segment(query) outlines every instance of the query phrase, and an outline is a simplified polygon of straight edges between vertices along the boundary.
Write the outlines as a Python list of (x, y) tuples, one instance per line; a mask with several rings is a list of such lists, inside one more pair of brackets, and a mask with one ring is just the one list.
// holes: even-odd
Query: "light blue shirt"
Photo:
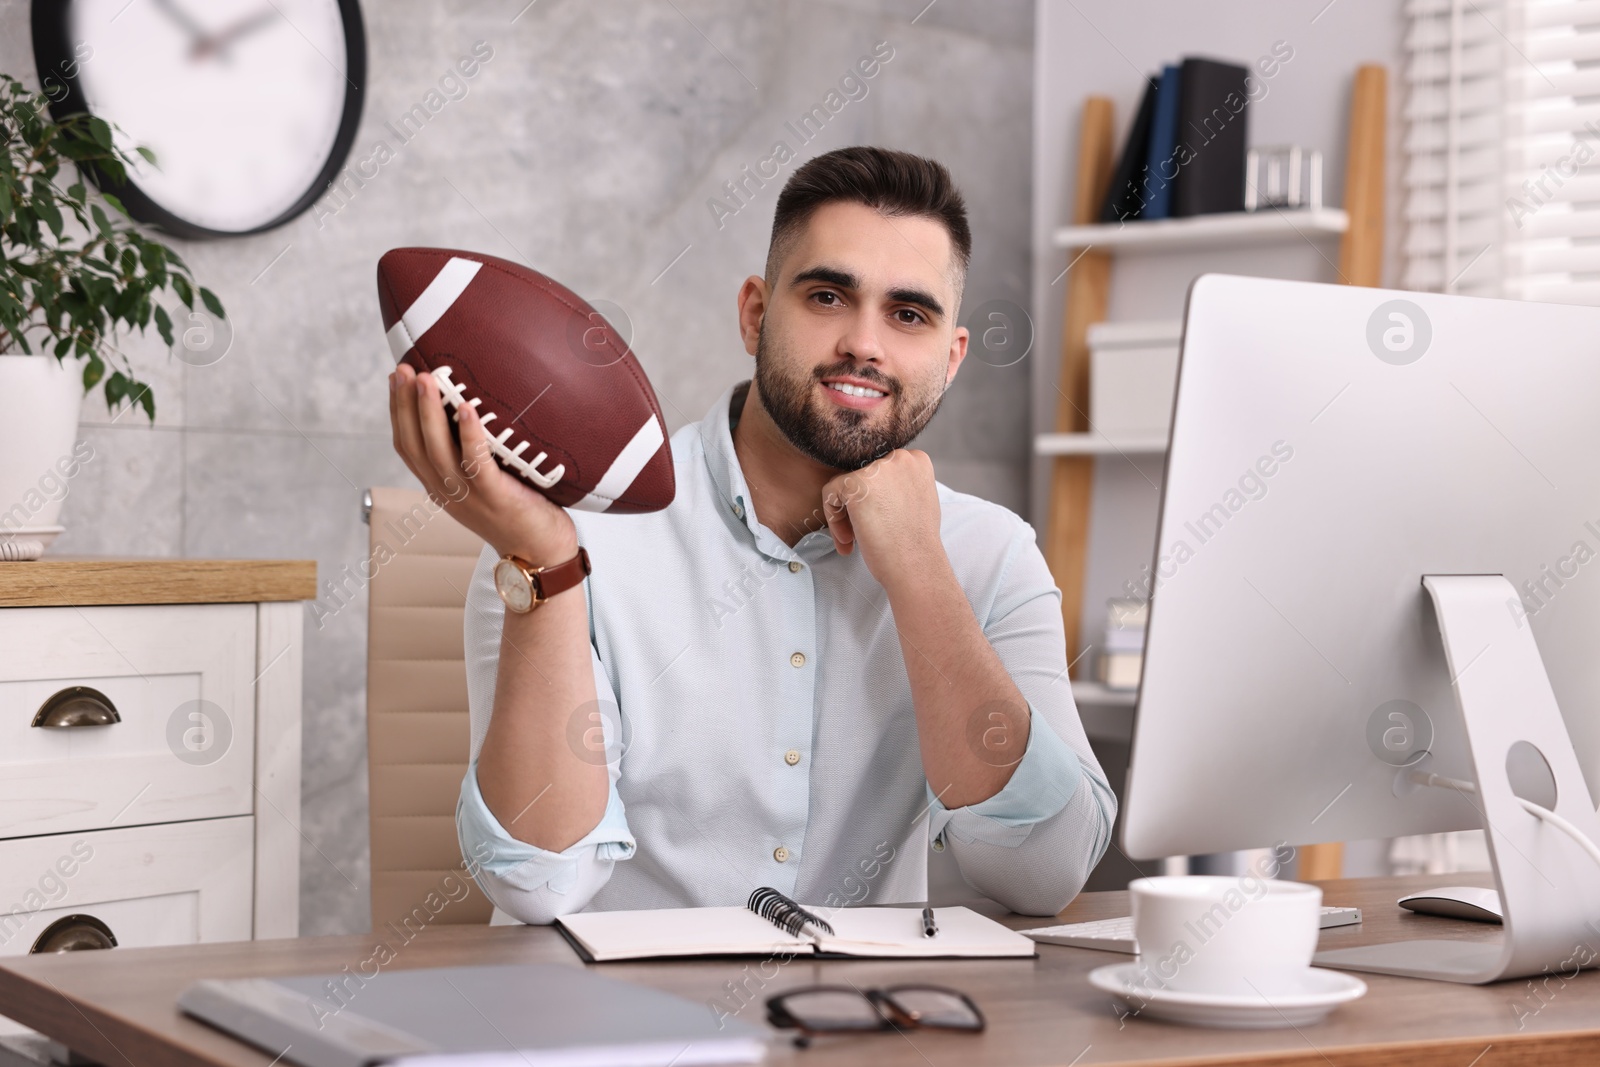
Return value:
[[(730, 433), (749, 382), (725, 390), (706, 417), (671, 436), (677, 495), (668, 509), (643, 516), (570, 512), (593, 567), (586, 582), (598, 707), (565, 710), (573, 749), (608, 761), (611, 789), (605, 814), (589, 834), (559, 854), (514, 839), (488, 809), (477, 786), (476, 764), (493, 705), (504, 610), (492, 584), (493, 549), (485, 548), (469, 589), (464, 635), (473, 744), (456, 814), (464, 854), (490, 855), (477, 881), (503, 914), (538, 924), (578, 910), (740, 905), (761, 885), (818, 906), (924, 900), (930, 851), (950, 851), (968, 885), (1020, 913), (1053, 915), (1074, 897), (1108, 845), (1116, 803), (1084, 734), (1068, 681), (1060, 596), (1029, 524), (1004, 507), (938, 484), (942, 543), (976, 618), (1030, 708), (1030, 735), (1021, 760), (1000, 792), (975, 805), (947, 810), (932, 793), (922, 769), (910, 682), (887, 595), (856, 552), (841, 556), (824, 528), (788, 546), (755, 515)], [(969, 743), (981, 744), (982, 716), (976, 713)]]

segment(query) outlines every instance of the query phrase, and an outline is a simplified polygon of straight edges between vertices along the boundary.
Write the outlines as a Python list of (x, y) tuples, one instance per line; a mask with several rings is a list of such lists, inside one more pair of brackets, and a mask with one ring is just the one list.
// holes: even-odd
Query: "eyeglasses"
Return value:
[(818, 1034), (922, 1028), (979, 1032), (985, 1028), (985, 1019), (976, 1004), (965, 994), (946, 988), (927, 985), (908, 985), (862, 990), (852, 986), (817, 985), (800, 988), (770, 997), (766, 1002), (768, 1022), (778, 1028), (794, 1028), (802, 1032), (793, 1040), (797, 1047), (808, 1047), (811, 1037)]

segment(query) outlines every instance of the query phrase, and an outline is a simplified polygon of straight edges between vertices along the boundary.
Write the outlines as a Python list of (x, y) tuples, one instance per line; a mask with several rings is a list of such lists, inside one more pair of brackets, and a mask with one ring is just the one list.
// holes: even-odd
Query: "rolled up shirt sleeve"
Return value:
[(551, 896), (567, 896), (577, 886), (581, 867), (588, 858), (605, 863), (631, 857), (637, 845), (627, 825), (623, 805), (614, 783), (610, 787), (607, 806), (601, 820), (586, 836), (560, 852), (549, 851), (512, 837), (488, 808), (478, 788), (475, 758), (463, 779), (456, 814), (458, 835), (466, 852), (487, 857), (477, 866), (501, 886), (524, 893), (547, 889)]
[(1025, 840), (1031, 827), (1058, 813), (1070, 802), (1085, 773), (1079, 757), (1071, 751), (1030, 702), (1029, 737), (1023, 755), (1004, 787), (996, 794), (978, 803), (955, 809), (946, 809), (929, 786), (928, 793), (932, 815), (930, 832), (935, 839), (945, 832), (963, 841), (982, 841), (997, 845), (1015, 845)]
[(934, 845), (950, 847), (968, 884), (1017, 912), (1034, 915), (1055, 915), (1075, 897), (1109, 845), (1118, 803), (1088, 742), (1071, 691), (1059, 592), (1030, 525), (1022, 520), (1009, 548), (999, 589), (984, 622), (984, 632), (1029, 706), (1029, 738), (1022, 757), (1001, 790), (977, 804), (946, 810), (930, 792), (930, 835)]
[(504, 609), (492, 582), (493, 551), (486, 548), (478, 563), (468, 594), (464, 634), (471, 741), (469, 765), (462, 781), (456, 812), (458, 838), (464, 856), (479, 857), (473, 866), (476, 882), (500, 911), (524, 923), (541, 924), (583, 909), (609, 878), (614, 862), (630, 858), (637, 849), (616, 784), (620, 776), (621, 744), (617, 728), (620, 718), (612, 686), (591, 640), (590, 648), (609, 776), (607, 806), (600, 820), (588, 834), (559, 853), (543, 849), (513, 837), (488, 808), (477, 782), (477, 763), (493, 709)]

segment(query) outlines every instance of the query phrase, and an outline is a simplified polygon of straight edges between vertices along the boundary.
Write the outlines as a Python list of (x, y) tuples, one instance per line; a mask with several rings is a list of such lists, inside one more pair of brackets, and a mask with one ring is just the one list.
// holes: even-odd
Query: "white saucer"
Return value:
[(1153, 988), (1148, 979), (1141, 982), (1140, 963), (1134, 961), (1097, 968), (1088, 975), (1091, 986), (1113, 995), (1135, 1014), (1182, 1024), (1221, 1028), (1264, 1029), (1306, 1025), (1320, 1021), (1337, 1005), (1359, 998), (1367, 991), (1366, 983), (1350, 974), (1312, 967), (1285, 984), (1242, 995), (1181, 992)]

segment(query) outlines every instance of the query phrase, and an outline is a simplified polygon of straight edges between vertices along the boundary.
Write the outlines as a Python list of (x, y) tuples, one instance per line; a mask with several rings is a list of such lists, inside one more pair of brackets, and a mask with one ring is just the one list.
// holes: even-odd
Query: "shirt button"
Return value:
[(942, 837), (935, 839), (932, 844), (933, 851), (942, 852), (946, 848)]
[(790, 659), (791, 665), (797, 668), (801, 667), (805, 664), (806, 660), (804, 653), (797, 651), (791, 655)]
[(783, 846), (778, 846), (773, 852), (773, 856), (776, 861), (780, 863), (786, 862), (790, 855), (789, 850)]
[(736, 502), (733, 506), (733, 510), (736, 516), (741, 519), (744, 517), (744, 509), (742, 504)]
[(784, 755), (784, 760), (788, 765), (793, 766), (799, 763), (801, 758), (801, 753), (795, 749), (790, 749)]
[(803, 565), (800, 561), (790, 561), (788, 564), (789, 570), (793, 573), (797, 573), (802, 569)]

